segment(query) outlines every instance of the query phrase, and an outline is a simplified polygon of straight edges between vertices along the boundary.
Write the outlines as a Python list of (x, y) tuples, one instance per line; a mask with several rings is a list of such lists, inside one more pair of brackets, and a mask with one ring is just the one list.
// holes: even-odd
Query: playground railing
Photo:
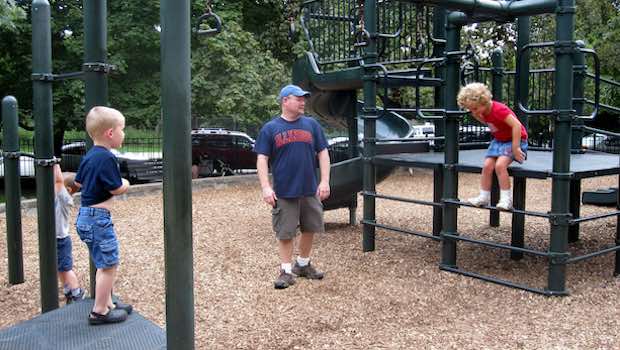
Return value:
[[(364, 29), (364, 8), (360, 3), (347, 0), (309, 0), (302, 4), (301, 24), (310, 49), (319, 67), (322, 72), (329, 72), (360, 65), (362, 61), (362, 50), (371, 34)], [(414, 3), (395, 1), (377, 2), (377, 33), (373, 33), (378, 39), (377, 43), (378, 63), (393, 66), (394, 70), (413, 68), (410, 64), (415, 61), (432, 55), (433, 44), (440, 41), (432, 37), (433, 8)]]

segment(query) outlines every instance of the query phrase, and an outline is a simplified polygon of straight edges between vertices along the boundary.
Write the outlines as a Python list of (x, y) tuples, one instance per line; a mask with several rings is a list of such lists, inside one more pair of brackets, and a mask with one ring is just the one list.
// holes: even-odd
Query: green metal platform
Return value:
[(166, 349), (166, 339), (164, 330), (134, 311), (125, 322), (117, 324), (90, 326), (87, 321), (87, 316), (91, 309), (94, 301), (90, 298), (40, 315), (32, 319), (0, 331), (0, 350), (77, 350), (81, 349), (96, 350), (117, 350)]

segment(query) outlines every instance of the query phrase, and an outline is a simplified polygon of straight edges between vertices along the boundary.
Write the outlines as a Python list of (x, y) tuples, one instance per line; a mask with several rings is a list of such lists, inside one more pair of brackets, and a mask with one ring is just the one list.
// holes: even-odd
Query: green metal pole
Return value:
[(548, 274), (548, 289), (552, 292), (565, 295), (566, 264), (563, 258), (567, 255), (567, 247), (568, 223), (566, 219), (570, 217), (569, 206), (570, 181), (572, 177), (570, 170), (570, 154), (571, 140), (573, 81), (573, 59), (576, 47), (573, 40), (574, 34), (574, 14), (575, 0), (558, 0), (558, 6), (556, 10), (556, 46), (555, 50), (556, 62), (555, 69), (556, 107), (557, 113), (554, 124), (554, 134), (551, 213), (556, 216), (551, 218), (550, 252), (558, 258), (550, 258)]
[[(459, 116), (452, 114), (448, 114), (445, 121), (446, 127), (444, 159), (444, 175), (443, 200), (458, 200), (458, 173), (456, 169), (459, 159), (459, 147), (458, 143), (459, 127)], [(444, 205), (443, 210), (442, 251), (441, 264), (448, 267), (456, 267), (456, 241), (443, 236), (445, 234), (457, 235), (457, 207), (454, 205)], [(454, 111), (458, 110), (456, 99), (459, 89), (460, 55), (448, 55), (448, 60), (446, 74), (446, 91), (445, 108), (449, 111)], [(460, 47), (460, 34), (461, 26), (449, 22), (447, 28), (447, 45), (446, 49), (448, 53), (458, 51)]]
[[(447, 11), (442, 7), (436, 7), (433, 11), (433, 37), (439, 41), (433, 43), (433, 57), (442, 57), (445, 55), (446, 45), (446, 37)], [(440, 108), (444, 106), (446, 85), (442, 85), (434, 88), (434, 108)], [(435, 131), (435, 136), (445, 136), (445, 121), (441, 119), (434, 121)], [(445, 81), (446, 73), (446, 69), (445, 65), (439, 65), (435, 70), (435, 77)], [(444, 144), (444, 140), (435, 140), (434, 145), (435, 143), (436, 148), (443, 148)], [(434, 213), (441, 217), (441, 208), (434, 207)]]
[(52, 70), (51, 34), (51, 22), (50, 7), (47, 0), (34, 0), (32, 6), (32, 38), (33, 104), (33, 113), (35, 121), (35, 150), (37, 208), (39, 239), (41, 302), (42, 312), (47, 312), (58, 308), (57, 262), (54, 208), (54, 187), (52, 165), (50, 161), (54, 156), (53, 149), (52, 94), (51, 78)]
[[(346, 109), (346, 113), (349, 141), (349, 157), (354, 158), (359, 155), (358, 140), (358, 130), (357, 107), (357, 90), (353, 90), (349, 92), (349, 97), (345, 100), (347, 104)], [(349, 221), (350, 225), (355, 225), (357, 221), (356, 213), (358, 205), (358, 193), (354, 193), (351, 197), (351, 202), (349, 206)]]
[[(518, 101), (516, 101), (517, 94), (519, 96), (524, 107), (528, 105), (529, 93), (529, 81), (530, 59), (530, 52), (529, 50), (521, 56), (521, 58), (515, 73), (518, 77), (515, 81), (514, 91), (519, 93), (514, 93), (515, 99), (513, 106), (513, 108), (518, 118), (527, 130), (528, 126), (528, 116), (518, 108)], [(530, 43), (530, 26), (531, 20), (529, 16), (525, 16), (517, 18), (517, 33), (516, 52), (517, 52), (526, 45)]]
[[(107, 53), (107, 26), (106, 19), (107, 17), (106, 0), (86, 0), (84, 3), (84, 47), (85, 47), (83, 68), (84, 72), (85, 92), (85, 111), (87, 112), (94, 106), (108, 106)], [(90, 268), (90, 285), (91, 297), (95, 298), (96, 282), (96, 268), (91, 259), (89, 264)], [(93, 143), (87, 133), (86, 136), (87, 149), (91, 148)]]
[[(503, 53), (502, 49), (498, 47), (493, 50), (491, 54), (492, 68), (492, 82), (491, 87), (493, 99), (500, 101), (503, 101), (503, 77), (504, 73), (503, 60)], [(499, 227), (500, 223), (500, 216), (498, 210), (490, 210), (489, 215), (489, 224), (493, 227)], [(494, 174), (492, 184), (492, 203), (496, 203), (499, 198), (499, 185), (496, 174), (495, 176)]]
[[(21, 216), (21, 189), (20, 180), (19, 157), (20, 148), (19, 144), (18, 127), (18, 111), (17, 100), (12, 96), (5, 96), (2, 101), (3, 141), (4, 161), (4, 175), (6, 207), (5, 208), (7, 235), (8, 275), (9, 284), (19, 284), (24, 282), (22, 235)], [(14, 153), (15, 157), (6, 156), (8, 152)]]
[(190, 0), (162, 0), (160, 9), (161, 27), (161, 92), (163, 120), (164, 196), (164, 227), (166, 294), (166, 316), (167, 348), (172, 349), (194, 349), (193, 247), (192, 236), (191, 150), (190, 132), (191, 128), (190, 22)]
[[(582, 115), (584, 110), (584, 83), (587, 70), (584, 52), (576, 51), (573, 56), (574, 60), (573, 73), (574, 74), (573, 105), (576, 115)], [(576, 179), (571, 181), (570, 206), (570, 211), (573, 217), (580, 217), (580, 210), (581, 180)], [(580, 152), (582, 143), (583, 133), (583, 129), (572, 128), (571, 147), (572, 152)], [(578, 222), (569, 227), (568, 240), (571, 243), (579, 240), (579, 234), (580, 226)], [(579, 39), (576, 43), (578, 48), (585, 48), (585, 43)], [(585, 123), (580, 118), (574, 121), (575, 126), (581, 126)]]
[[(376, 188), (376, 174), (375, 167), (372, 161), (376, 153), (375, 147), (376, 145), (376, 120), (378, 117), (378, 112), (376, 106), (376, 83), (374, 78), (375, 68), (367, 68), (365, 72), (363, 86), (364, 103), (363, 112), (364, 123), (363, 156), (363, 175), (364, 199), (363, 216), (364, 214), (363, 239), (363, 252), (374, 251), (375, 247), (375, 229), (376, 217), (375, 198), (374, 196)], [(364, 22), (365, 28), (370, 35), (367, 40), (368, 44), (365, 48), (364, 53), (364, 61), (368, 64), (373, 64), (377, 62), (377, 50), (376, 35), (377, 31), (376, 12), (376, 0), (366, 0), (364, 7)]]

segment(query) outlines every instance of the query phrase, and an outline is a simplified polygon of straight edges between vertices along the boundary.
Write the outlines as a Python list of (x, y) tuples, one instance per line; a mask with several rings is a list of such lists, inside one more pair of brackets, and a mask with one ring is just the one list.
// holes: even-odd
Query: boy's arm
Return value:
[(513, 154), (517, 161), (521, 162), (525, 159), (525, 155), (522, 151), (520, 146), (521, 138), (521, 125), (522, 125), (518, 119), (514, 115), (510, 114), (505, 120), (506, 124), (511, 127), (512, 135), (512, 146)]
[(113, 195), (119, 195), (124, 193), (127, 192), (128, 189), (130, 185), (128, 181), (128, 180), (123, 178), (122, 181), (122, 185), (118, 188), (114, 190), (112, 190), (109, 192)]
[(257, 171), (260, 184), (262, 191), (263, 200), (272, 206), (275, 206), (275, 202), (277, 199), (269, 181), (268, 170), (268, 156), (261, 154), (257, 154)]
[(59, 165), (54, 163), (53, 167), (54, 185), (55, 193), (58, 193), (64, 184), (64, 182), (61, 169)]

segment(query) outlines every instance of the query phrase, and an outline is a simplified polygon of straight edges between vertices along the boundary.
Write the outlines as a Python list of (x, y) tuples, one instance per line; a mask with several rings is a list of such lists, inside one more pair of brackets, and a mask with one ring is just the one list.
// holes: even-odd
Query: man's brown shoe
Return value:
[(323, 279), (324, 275), (325, 275), (324, 272), (319, 271), (315, 269), (313, 265), (312, 266), (310, 262), (307, 266), (301, 267), (296, 261), (292, 269), (293, 274), (297, 275), (299, 277), (304, 277), (310, 279), (316, 279), (318, 280)]
[(284, 289), (289, 287), (290, 286), (295, 284), (295, 278), (292, 274), (288, 273), (287, 274), (284, 270), (280, 270), (280, 273), (274, 284), (275, 289)]

